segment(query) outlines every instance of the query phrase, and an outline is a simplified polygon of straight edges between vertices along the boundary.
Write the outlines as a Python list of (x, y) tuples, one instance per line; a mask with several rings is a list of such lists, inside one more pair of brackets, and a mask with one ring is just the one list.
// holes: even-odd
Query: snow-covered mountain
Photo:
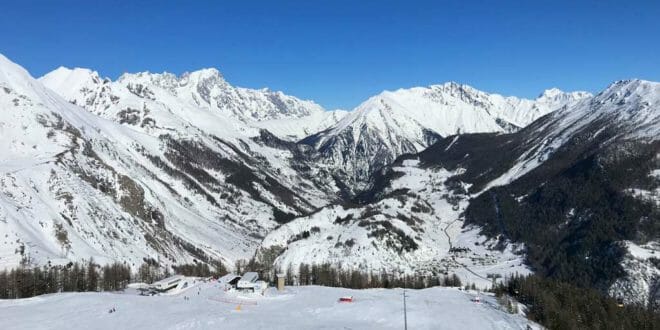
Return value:
[(229, 117), (233, 117), (243, 121), (259, 121), (288, 118), (298, 118), (325, 112), (322, 107), (311, 101), (304, 101), (280, 92), (271, 91), (267, 89), (258, 90), (235, 87), (226, 82), (220, 72), (215, 68), (204, 69), (177, 76), (170, 73), (154, 73), (144, 72), (133, 74), (124, 74), (115, 81), (101, 78), (96, 71), (80, 68), (70, 69), (61, 67), (38, 79), (46, 86), (56, 91), (70, 102), (87, 108), (98, 114), (104, 115), (108, 107), (128, 92), (145, 99), (158, 100), (163, 96), (155, 93), (154, 88), (178, 99), (189, 106), (217, 111)]
[(214, 68), (181, 75), (141, 73), (124, 75), (114, 82), (86, 69), (57, 69), (36, 81), (19, 66), (0, 56), (0, 234), (0, 266), (12, 266), (21, 262), (46, 263), (94, 257), (98, 262), (125, 261), (135, 265), (152, 258), (164, 265), (219, 258), (229, 263), (254, 256), (283, 267), (304, 263), (331, 263), (364, 270), (435, 274), (452, 272), (485, 288), (490, 282), (488, 275), (531, 271), (597, 288), (630, 301), (660, 300), (660, 270), (655, 256), (659, 243), (660, 201), (660, 84), (641, 80), (618, 81), (596, 96), (550, 89), (533, 101), (491, 94), (454, 83), (382, 93), (367, 100), (352, 112), (323, 110), (319, 105), (277, 92), (231, 87)]
[(268, 169), (288, 176), (302, 174), (305, 178), (314, 182), (315, 188), (303, 190), (303, 194), (316, 194), (318, 189), (323, 190), (321, 200), (327, 200), (329, 196), (348, 189), (343, 182), (335, 183), (337, 165), (318, 161), (321, 157), (311, 146), (294, 143), (311, 132), (316, 132), (334, 124), (345, 115), (345, 111), (326, 111), (311, 101), (303, 101), (279, 92), (271, 92), (266, 89), (256, 90), (234, 87), (223, 80), (221, 75), (216, 69), (205, 69), (177, 76), (168, 73), (156, 74), (148, 73), (124, 74), (116, 81), (101, 79), (96, 72), (86, 69), (67, 69), (61, 67), (38, 80), (72, 103), (80, 106), (95, 114), (153, 136), (169, 135), (181, 138), (209, 134), (215, 139), (226, 139), (247, 154), (267, 153), (256, 158), (267, 159)]
[[(61, 67), (38, 79), (44, 84), (72, 103), (79, 105), (97, 114), (123, 123), (132, 120), (141, 111), (140, 102), (170, 104), (174, 102), (179, 107), (186, 108), (207, 109), (224, 117), (226, 121), (240, 121), (239, 127), (246, 126), (265, 129), (283, 139), (294, 142), (334, 125), (348, 113), (342, 110), (326, 111), (319, 105), (311, 101), (305, 101), (285, 94), (264, 89), (257, 90), (235, 87), (226, 82), (219, 71), (215, 69), (204, 69), (178, 76), (168, 73), (149, 73), (125, 74), (115, 81), (100, 77), (98, 73), (89, 69), (78, 68), (70, 69)], [(126, 104), (126, 98), (139, 101), (132, 104)]]
[(486, 93), (465, 85), (450, 82), (440, 85), (399, 90), (392, 92), (386, 91), (365, 101), (333, 127), (307, 138), (302, 142), (313, 146), (320, 151), (327, 161), (338, 165), (347, 172), (346, 181), (350, 182), (359, 190), (363, 188), (371, 173), (381, 167), (391, 162), (399, 155), (418, 152), (429, 146), (440, 137), (457, 134), (491, 132), (514, 132), (547, 113), (565, 106), (570, 106), (581, 100), (592, 96), (585, 92), (564, 93), (556, 89), (547, 90), (535, 100), (522, 99)]
[(488, 274), (529, 271), (522, 264), (522, 258), (538, 272), (581, 285), (595, 287), (631, 302), (660, 301), (660, 270), (653, 256), (659, 242), (660, 196), (660, 84), (641, 80), (619, 81), (592, 98), (586, 98), (543, 117), (513, 134), (477, 134), (455, 135), (442, 138), (420, 153), (400, 157), (392, 164), (375, 173), (370, 190), (359, 195), (360, 206), (329, 206), (277, 228), (264, 239), (260, 251), (277, 251), (275, 262), (284, 268), (289, 264), (328, 262), (358, 269), (429, 273), (453, 272), (473, 282), (484, 283)]
[(154, 103), (174, 111), (187, 108), (206, 109), (221, 117), (223, 121), (238, 130), (265, 129), (284, 140), (309, 145), (318, 151), (316, 162), (328, 164), (330, 174), (339, 180), (346, 191), (357, 192), (365, 188), (367, 180), (373, 171), (389, 163), (401, 154), (419, 152), (434, 142), (438, 137), (461, 133), (514, 131), (543, 115), (562, 106), (572, 104), (578, 100), (589, 97), (587, 92), (564, 93), (556, 89), (548, 90), (535, 100), (529, 100), (484, 93), (468, 86), (452, 83), (383, 93), (369, 99), (352, 111), (325, 111), (313, 102), (300, 100), (282, 93), (233, 87), (225, 81), (216, 69), (205, 69), (177, 76), (168, 73), (156, 74), (148, 73), (124, 74), (116, 81), (100, 78), (96, 72), (86, 69), (68, 69), (60, 67), (39, 80), (68, 100), (106, 118), (122, 123), (150, 127), (153, 119), (147, 113)]
[[(116, 260), (138, 265), (146, 259), (157, 259), (164, 265), (198, 260), (221, 259), (229, 263), (252, 255), (261, 238), (280, 223), (336, 200), (336, 186), (324, 179), (323, 167), (311, 166), (307, 158), (308, 148), (288, 144), (262, 130), (248, 126), (233, 112), (196, 105), (193, 100), (199, 95), (199, 87), (187, 98), (171, 92), (165, 74), (157, 85), (146, 87), (126, 76), (115, 83), (99, 79), (92, 71), (72, 70), (58, 79), (54, 74), (41, 80), (71, 93), (67, 101), (33, 78), (23, 68), (0, 56), (1, 115), (0, 124), (2, 159), (0, 163), (0, 223), (3, 243), (0, 247), (0, 264), (11, 266), (25, 260), (40, 264), (93, 257), (100, 262)], [(267, 109), (244, 114), (246, 116), (284, 116)], [(86, 110), (66, 101), (86, 106)], [(135, 76), (147, 80), (146, 75)]]

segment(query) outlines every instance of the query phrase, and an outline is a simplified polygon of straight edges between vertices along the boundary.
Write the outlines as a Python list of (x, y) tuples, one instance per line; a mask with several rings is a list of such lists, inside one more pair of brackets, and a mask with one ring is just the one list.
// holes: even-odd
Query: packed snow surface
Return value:
[[(271, 288), (262, 296), (244, 296), (223, 292), (217, 283), (201, 283), (177, 294), (158, 296), (140, 296), (130, 291), (123, 293), (63, 293), (16, 300), (0, 301), (0, 315), (4, 329), (235, 329), (402, 329), (404, 325), (402, 289), (380, 289), (358, 290), (312, 286), (304, 287), (288, 287), (281, 293)], [(508, 314), (500, 307), (492, 296), (480, 295), (481, 303), (472, 302), (477, 292), (466, 292), (453, 288), (431, 288), (422, 290), (406, 290), (408, 328), (416, 329), (526, 329), (527, 325), (538, 328), (521, 314)], [(354, 303), (339, 303), (338, 299), (344, 296), (353, 296)]]

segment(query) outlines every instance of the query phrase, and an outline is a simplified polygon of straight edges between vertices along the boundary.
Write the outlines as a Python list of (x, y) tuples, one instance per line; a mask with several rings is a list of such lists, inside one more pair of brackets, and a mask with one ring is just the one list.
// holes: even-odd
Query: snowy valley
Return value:
[[(454, 274), (484, 290), (507, 275), (536, 273), (565, 280), (580, 274), (580, 286), (596, 288), (628, 303), (653, 304), (660, 300), (659, 236), (660, 174), (660, 84), (641, 80), (617, 81), (597, 95), (551, 89), (532, 100), (486, 93), (466, 85), (451, 83), (384, 92), (369, 99), (351, 111), (327, 111), (318, 104), (270, 90), (232, 87), (215, 68), (178, 75), (163, 73), (124, 74), (114, 82), (91, 70), (59, 68), (38, 79), (0, 54), (0, 240), (0, 267), (59, 265), (92, 259), (101, 264), (121, 261), (136, 270), (145, 261), (166, 269), (179, 264), (221, 262), (228, 267), (252, 259), (267, 265), (272, 272), (304, 264), (329, 264), (365, 272), (434, 276)], [(425, 314), (450, 313), (441, 306), (482, 308), (492, 328), (522, 327), (526, 323), (521, 316), (502, 316), (494, 306), (462, 306), (466, 293), (437, 288), (414, 292)], [(72, 309), (87, 304), (105, 304), (114, 297), (127, 306), (139, 306), (137, 296), (76, 294), (31, 298), (16, 304), (2, 302), (2, 318), (19, 317), (29, 307), (56, 314), (54, 302), (65, 301)], [(297, 300), (285, 295), (264, 298), (265, 315), (283, 314), (269, 301), (290, 298), (303, 310), (299, 316), (323, 322), (346, 314), (325, 314), (335, 300), (319, 301), (318, 308), (308, 304), (309, 298), (346, 290), (314, 287), (296, 289)], [(393, 306), (397, 292), (374, 290), (361, 292), (367, 299), (383, 301), (383, 311)], [(127, 319), (107, 321), (108, 327), (127, 326), (146, 310), (135, 307)], [(359, 322), (378, 322), (387, 328), (392, 316), (370, 314)], [(237, 326), (250, 326), (228, 311), (223, 319)], [(191, 327), (211, 320), (197, 319), (180, 327)], [(167, 297), (157, 297), (157, 304), (172, 306)], [(451, 300), (436, 301), (436, 294), (446, 294)], [(208, 302), (199, 300), (194, 308), (206, 308)]]

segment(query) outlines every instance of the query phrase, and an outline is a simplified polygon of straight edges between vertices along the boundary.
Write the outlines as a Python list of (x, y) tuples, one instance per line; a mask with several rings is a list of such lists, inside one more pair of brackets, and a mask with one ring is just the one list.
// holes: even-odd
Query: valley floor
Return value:
[[(298, 287), (288, 287), (283, 294), (270, 287), (264, 296), (252, 298), (224, 292), (216, 282), (197, 284), (182, 292), (170, 295), (152, 296), (140, 296), (130, 289), (123, 293), (63, 293), (23, 299), (0, 301), (0, 318), (3, 329), (228, 329), (403, 329), (402, 289), (379, 289), (357, 290), (314, 286)], [(534, 328), (538, 326), (526, 320), (522, 314), (508, 314), (499, 307), (494, 297), (481, 295), (481, 304), (471, 301), (477, 293), (437, 287), (421, 290), (407, 290), (408, 328), (413, 329), (526, 329), (528, 324)], [(337, 298), (349, 295), (356, 300), (352, 303), (339, 303)], [(243, 302), (237, 310), (239, 300)]]

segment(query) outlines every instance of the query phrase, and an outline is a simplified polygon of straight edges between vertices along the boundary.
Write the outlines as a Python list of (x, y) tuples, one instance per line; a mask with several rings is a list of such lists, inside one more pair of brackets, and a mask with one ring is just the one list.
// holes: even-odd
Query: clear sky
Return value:
[(370, 96), (386, 90), (451, 81), (466, 83), (485, 91), (533, 98), (551, 86), (569, 90), (599, 91), (614, 80), (634, 77), (660, 81), (660, 1), (586, 0), (524, 1), (359, 1), (166, 1), (65, 1), (8, 0), (0, 5), (0, 52), (25, 67), (36, 77), (60, 66), (91, 68), (113, 79), (125, 72), (147, 71), (180, 73), (206, 67), (217, 67), (231, 84), (254, 88), (266, 87), (316, 101), (327, 108), (352, 108)]

